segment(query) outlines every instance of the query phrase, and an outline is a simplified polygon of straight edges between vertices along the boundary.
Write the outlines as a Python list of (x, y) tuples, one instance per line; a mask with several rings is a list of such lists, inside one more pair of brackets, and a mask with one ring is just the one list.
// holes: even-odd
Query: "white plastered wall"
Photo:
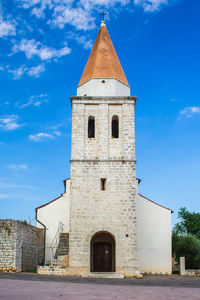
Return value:
[(77, 96), (130, 96), (130, 87), (118, 80), (113, 78), (94, 78), (87, 81), (83, 84), (77, 88)]
[[(50, 247), (56, 247), (56, 239), (58, 243), (58, 237), (57, 235), (58, 229), (62, 224), (62, 232), (69, 232), (69, 216), (70, 194), (70, 179), (69, 179), (67, 180), (66, 181), (66, 191), (58, 198), (54, 201), (53, 201), (42, 207), (37, 209), (37, 219), (46, 226), (46, 261), (51, 258), (50, 257), (51, 253), (50, 252)], [(36, 227), (43, 228), (43, 227), (38, 221)]]
[(140, 195), (138, 195), (137, 204), (137, 217), (138, 239), (138, 251), (140, 272), (143, 273), (147, 272), (148, 273), (164, 273), (171, 274), (172, 270), (171, 237), (171, 210), (162, 207)]

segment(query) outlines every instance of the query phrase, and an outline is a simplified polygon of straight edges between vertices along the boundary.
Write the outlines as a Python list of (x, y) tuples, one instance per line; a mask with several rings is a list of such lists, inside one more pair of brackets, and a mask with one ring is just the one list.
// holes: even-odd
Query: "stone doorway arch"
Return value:
[(115, 240), (114, 236), (110, 233), (105, 231), (101, 231), (94, 234), (91, 240), (90, 251), (90, 260), (91, 272), (115, 272)]

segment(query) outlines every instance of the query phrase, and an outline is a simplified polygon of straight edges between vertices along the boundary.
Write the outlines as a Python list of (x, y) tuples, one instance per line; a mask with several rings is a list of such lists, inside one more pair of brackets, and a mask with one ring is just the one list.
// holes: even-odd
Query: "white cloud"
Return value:
[(47, 133), (43, 132), (35, 134), (33, 134), (29, 135), (29, 139), (32, 141), (37, 142), (45, 140), (54, 139), (56, 137), (60, 136), (61, 134), (61, 132), (57, 130), (55, 131), (54, 131), (51, 133)]
[(0, 20), (0, 37), (2, 37), (10, 35), (15, 35), (16, 33), (15, 26), (12, 24), (8, 22), (5, 22)]
[(53, 139), (54, 137), (54, 135), (42, 132), (41, 133), (35, 134), (33, 134), (29, 135), (29, 139), (32, 141), (36, 142), (47, 139)]
[(40, 3), (42, 1), (40, 0), (18, 0), (18, 1), (22, 7), (27, 8), (29, 8), (35, 5)]
[(61, 132), (57, 130), (56, 129), (53, 133), (55, 134), (53, 135), (60, 136), (61, 134)]
[(93, 41), (90, 39), (88, 40), (87, 41), (85, 37), (80, 37), (78, 38), (77, 39), (77, 40), (79, 44), (83, 45), (83, 48), (87, 50), (87, 49), (91, 49), (93, 45)]
[(37, 18), (48, 18), (47, 24), (53, 25), (56, 27), (63, 28), (67, 24), (74, 26), (77, 30), (87, 30), (95, 28), (95, 20), (97, 17), (97, 13), (99, 13), (100, 9), (105, 8), (110, 11), (111, 9), (115, 9), (115, 11), (119, 12), (121, 6), (127, 6), (130, 11), (131, 7), (127, 4), (133, 3), (137, 6), (142, 6), (145, 12), (153, 12), (157, 11), (164, 5), (166, 5), (180, 1), (181, 0), (115, 0), (18, 0), (18, 3), (25, 9), (29, 9), (32, 15), (33, 15)]
[(12, 49), (12, 54), (14, 54), (18, 52), (24, 52), (27, 58), (29, 59), (33, 57), (33, 56), (37, 56), (42, 60), (49, 60), (53, 58), (56, 58), (61, 57), (70, 53), (71, 51), (71, 49), (70, 48), (66, 46), (62, 48), (57, 50), (58, 49), (51, 48), (44, 45), (40, 42), (35, 41), (37, 40), (31, 39), (33, 40), (22, 39), (19, 44), (15, 44)]
[(96, 15), (94, 16), (95, 11), (95, 15), (99, 9), (104, 7), (108, 8), (115, 7), (115, 5), (120, 5), (122, 6), (128, 4), (131, 0), (81, 0), (77, 2), (72, 1), (71, 5), (65, 1), (61, 1), (63, 3), (57, 4), (59, 3), (54, 4), (54, 8), (52, 16), (52, 20), (49, 23), (57, 27), (62, 28), (67, 24), (74, 26), (77, 30), (87, 30), (95, 28), (95, 23)]
[(27, 74), (30, 76), (32, 76), (36, 78), (40, 76), (41, 73), (45, 71), (45, 67), (44, 64), (39, 64), (39, 65), (35, 67), (30, 67), (32, 68), (28, 69)]
[(18, 69), (13, 70), (9, 70), (7, 71), (13, 74), (13, 79), (16, 79), (14, 80), (21, 78), (21, 76), (27, 71), (27, 67), (26, 69), (25, 65), (20, 66)]
[(11, 35), (16, 35), (16, 22), (13, 20), (6, 20), (3, 18), (3, 14), (1, 10), (0, 11), (0, 37), (3, 37)]
[[(61, 29), (68, 25), (72, 26), (78, 30), (89, 30), (95, 28), (95, 21), (101, 9), (106, 8), (109, 13), (113, 9), (118, 15), (122, 7), (126, 7), (129, 11), (133, 11), (133, 5), (142, 7), (145, 12), (155, 12), (160, 10), (164, 6), (178, 2), (179, 0), (17, 0), (21, 7), (25, 9), (29, 9), (30, 13), (39, 19), (43, 18), (49, 26), (57, 27)], [(50, 59), (53, 57), (60, 57), (58, 50), (49, 48), (44, 45), (44, 50), (39, 48), (43, 48), (40, 44), (37, 44), (32, 47), (28, 55), (38, 55), (43, 60)], [(87, 43), (76, 40), (86, 49), (91, 48), (91, 43), (89, 40)], [(32, 54), (35, 50), (38, 54)], [(67, 54), (71, 52), (66, 49)]]
[(0, 188), (1, 190), (4, 189), (8, 190), (13, 189), (28, 189), (35, 190), (36, 188), (37, 187), (23, 184), (17, 184), (12, 181), (10, 181), (10, 178), (1, 177), (0, 180)]
[(27, 107), (32, 105), (38, 107), (43, 103), (48, 103), (48, 100), (45, 98), (49, 95), (45, 94), (40, 94), (42, 95), (37, 95), (31, 96), (29, 100), (27, 100), (29, 101), (19, 106), (19, 108), (22, 108)]
[(4, 194), (0, 193), (0, 199), (6, 199), (11, 198), (11, 195), (7, 194)]
[(15, 44), (12, 49), (12, 52), (15, 53), (22, 51), (20, 52), (25, 52), (25, 55), (28, 57), (26, 58), (31, 58), (32, 56), (37, 54), (38, 52), (38, 48), (37, 50), (39, 43), (40, 42), (36, 42), (33, 38), (32, 40), (22, 39), (19, 44)]
[(91, 29), (95, 27), (95, 22), (94, 24), (95, 19), (92, 16), (90, 12), (80, 7), (74, 8), (70, 7), (66, 7), (62, 5), (60, 5), (54, 8), (53, 19), (51, 23), (55, 26), (61, 28), (63, 28), (66, 24), (70, 24), (74, 26), (76, 29), (81, 30), (86, 30)]
[(21, 78), (23, 76), (21, 75), (27, 74), (28, 76), (32, 76), (36, 78), (40, 76), (41, 73), (45, 71), (45, 65), (43, 64), (39, 64), (38, 66), (34, 66), (29, 68), (24, 65), (23, 65), (18, 68), (14, 70), (10, 70), (10, 69), (7, 71), (13, 74), (13, 79), (16, 80)]
[(71, 51), (72, 50), (68, 47), (67, 46), (62, 48), (58, 50), (51, 48), (49, 48), (45, 46), (46, 47), (41, 47), (38, 54), (41, 59), (41, 60), (45, 60), (50, 59), (55, 57), (59, 57), (58, 58), (66, 55), (70, 53)]
[(44, 18), (45, 16), (43, 7), (42, 6), (40, 7), (34, 7), (32, 10), (32, 14), (36, 16), (38, 18)]
[(0, 199), (14, 199), (18, 198), (22, 199), (23, 198), (27, 200), (27, 198), (25, 198), (19, 195), (13, 194), (8, 194), (0, 193)]
[(130, 4), (130, 0), (80, 0), (79, 3), (87, 10), (91, 10), (91, 8), (97, 7), (97, 8), (101, 7), (105, 8), (104, 7), (108, 8), (113, 7), (118, 4), (119, 5), (123, 6), (128, 4), (129, 2)]
[(76, 42), (83, 46), (83, 48), (87, 50), (87, 49), (91, 49), (93, 45), (93, 43), (92, 39), (87, 39), (87, 37), (83, 35), (81, 36), (73, 32), (70, 32), (68, 36), (67, 37), (71, 39), (78, 41)]
[(200, 107), (185, 107), (184, 109), (180, 111), (179, 115), (181, 116), (185, 116), (186, 118), (190, 118), (198, 114), (200, 114)]
[(177, 99), (173, 97), (169, 100), (172, 102), (177, 102)]
[(31, 9), (31, 13), (38, 18), (43, 18), (50, 14), (50, 17), (48, 23), (60, 28), (63, 28), (66, 24), (70, 24), (79, 30), (86, 30), (91, 29), (95, 27), (95, 21), (96, 17), (93, 16), (96, 11), (103, 7), (109, 8), (114, 7), (118, 5), (122, 6), (127, 4), (132, 0), (81, 0), (77, 1), (73, 0), (18, 0), (21, 6), (26, 9)]
[(7, 166), (9, 167), (8, 168), (12, 169), (16, 171), (23, 170), (28, 170), (28, 166), (25, 164), (11, 164)]
[(177, 98), (173, 97), (169, 100), (174, 103), (179, 103), (183, 102), (184, 99), (182, 98)]
[(151, 12), (158, 11), (161, 7), (162, 5), (166, 5), (170, 2), (167, 0), (134, 0), (134, 4), (137, 5), (139, 5), (143, 7), (145, 12)]
[(11, 116), (1, 117), (0, 120), (0, 128), (4, 130), (9, 131), (15, 130), (21, 127), (22, 126), (24, 125), (22, 124), (20, 124), (16, 121), (18, 120), (18, 116), (14, 115), (9, 115)]

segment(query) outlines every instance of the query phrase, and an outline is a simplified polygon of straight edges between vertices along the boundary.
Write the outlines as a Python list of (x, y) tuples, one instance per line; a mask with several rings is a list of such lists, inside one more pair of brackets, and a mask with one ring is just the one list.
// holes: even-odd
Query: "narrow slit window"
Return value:
[(119, 138), (119, 120), (118, 115), (117, 117), (116, 115), (112, 117), (112, 138)]
[(106, 188), (106, 179), (105, 178), (101, 178), (101, 190), (105, 190)]
[(88, 119), (88, 138), (95, 138), (95, 118), (92, 116), (91, 115)]

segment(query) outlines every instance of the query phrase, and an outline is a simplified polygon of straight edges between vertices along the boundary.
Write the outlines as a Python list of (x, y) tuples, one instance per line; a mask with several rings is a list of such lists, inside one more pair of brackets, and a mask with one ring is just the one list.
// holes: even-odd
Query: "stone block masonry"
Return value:
[[(135, 164), (135, 121), (134, 114), (136, 97), (71, 97), (72, 109), (72, 140), (70, 202), (70, 221), (69, 244), (69, 268), (74, 271), (83, 276), (93, 270), (93, 264), (94, 258), (91, 243), (93, 236), (102, 232), (112, 235), (114, 242), (114, 247), (112, 251), (112, 269), (124, 276), (133, 276), (138, 273), (138, 265), (136, 217), (136, 202), (137, 186)], [(95, 134), (94, 138), (88, 138), (88, 121), (91, 115), (95, 121)], [(118, 117), (118, 136), (116, 139), (112, 134), (112, 123), (113, 117)], [(101, 179), (105, 180), (105, 189), (101, 189)]]
[[(71, 187), (72, 199), (75, 199), (71, 208), (71, 216), (70, 221), (71, 229), (69, 237), (70, 239), (70, 267), (77, 269), (80, 265), (83, 270), (90, 271), (90, 242), (92, 237), (96, 232), (105, 231), (112, 233), (114, 235), (116, 243), (116, 271), (126, 275), (126, 273), (134, 273), (138, 270), (137, 251), (137, 242), (136, 219), (135, 215), (136, 209), (136, 190), (135, 167), (135, 163), (131, 162), (91, 162), (73, 162), (71, 165), (71, 175), (73, 179)], [(106, 191), (100, 190), (100, 178), (106, 178)], [(85, 174), (80, 177), (79, 174)]]
[(0, 222), (0, 270), (7, 271), (32, 271), (36, 270), (38, 263), (42, 262), (43, 258), (43, 230), (30, 225), (25, 224), (24, 222), (15, 220), (7, 219), (2, 219)]
[[(135, 116), (134, 111), (135, 109), (136, 97), (71, 97), (72, 107), (72, 149), (71, 160), (85, 160), (83, 159), (92, 160), (135, 160)], [(112, 139), (111, 124), (113, 115), (117, 115), (119, 119), (119, 139)], [(88, 117), (92, 115), (95, 119), (95, 138), (88, 139)]]

